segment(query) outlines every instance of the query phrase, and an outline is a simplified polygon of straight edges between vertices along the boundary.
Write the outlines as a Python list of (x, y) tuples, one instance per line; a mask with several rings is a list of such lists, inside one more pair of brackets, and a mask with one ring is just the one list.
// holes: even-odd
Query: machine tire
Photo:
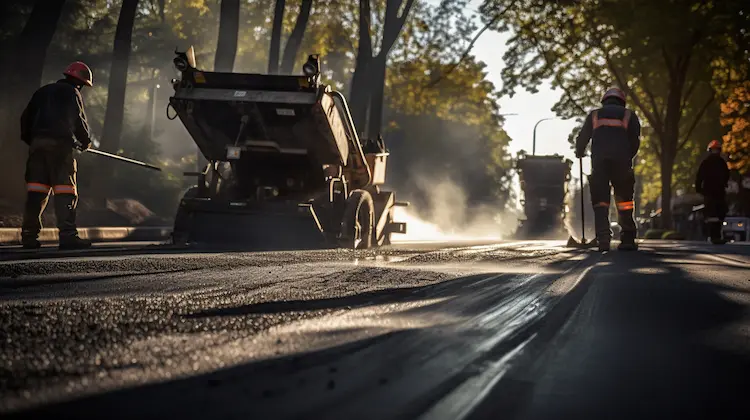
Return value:
[[(177, 245), (185, 245), (189, 240), (190, 214), (181, 206), (179, 205), (175, 218), (172, 234), (171, 233), (172, 244)], [(199, 196), (200, 190), (198, 186), (192, 186), (184, 193), (181, 199), (188, 198), (194, 198)]]
[(374, 206), (372, 197), (370, 193), (364, 190), (354, 190), (348, 197), (341, 228), (341, 246), (351, 249), (369, 249), (372, 245), (374, 210)]

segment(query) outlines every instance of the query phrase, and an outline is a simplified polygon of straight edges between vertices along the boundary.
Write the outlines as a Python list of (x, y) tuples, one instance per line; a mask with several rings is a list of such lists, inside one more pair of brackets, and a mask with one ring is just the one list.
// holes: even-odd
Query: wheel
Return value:
[[(180, 203), (175, 218), (172, 235), (172, 243), (176, 245), (184, 245), (189, 241), (189, 237), (191, 225), (191, 214)], [(199, 196), (199, 187), (197, 186), (190, 187), (184, 194), (182, 198), (194, 198)]]
[(341, 246), (350, 249), (366, 249), (372, 247), (374, 203), (369, 192), (362, 190), (354, 190), (348, 198), (341, 226), (340, 241)]

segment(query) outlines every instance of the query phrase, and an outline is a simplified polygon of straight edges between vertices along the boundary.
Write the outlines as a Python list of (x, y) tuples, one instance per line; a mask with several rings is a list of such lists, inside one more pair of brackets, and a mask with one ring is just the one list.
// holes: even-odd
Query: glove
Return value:
[(75, 148), (80, 151), (83, 152), (91, 147), (91, 143), (89, 142), (90, 143), (82, 144), (76, 143)]
[(586, 156), (585, 149), (584, 151), (580, 151), (576, 150), (575, 156), (580, 159)]

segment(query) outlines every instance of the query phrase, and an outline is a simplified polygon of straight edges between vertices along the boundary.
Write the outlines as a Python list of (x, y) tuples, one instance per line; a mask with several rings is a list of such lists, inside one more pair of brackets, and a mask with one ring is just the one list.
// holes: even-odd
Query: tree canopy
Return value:
[[(161, 175), (137, 172), (137, 168), (113, 166), (98, 174), (108, 185), (109, 195), (140, 199), (169, 217), (179, 195), (191, 180), (181, 178), (182, 170), (193, 170), (196, 148), (180, 123), (168, 121), (164, 112), (169, 94), (169, 80), (176, 74), (172, 66), (173, 49), (194, 45), (198, 67), (210, 71), (231, 65), (234, 72), (267, 73), (272, 56), (272, 37), (278, 44), (277, 61), (280, 71), (298, 73), (308, 54), (321, 53), (323, 81), (346, 93), (353, 102), (357, 92), (351, 80), (362, 65), (357, 59), (363, 33), (370, 39), (369, 65), (377, 71), (365, 76), (364, 107), (368, 113), (382, 102), (381, 116), (366, 117), (370, 135), (382, 131), (388, 147), (394, 152), (389, 167), (389, 182), (400, 188), (408, 186), (418, 167), (429, 173), (459, 169), (468, 175), (456, 178), (455, 182), (470, 189), (470, 201), (503, 205), (509, 194), (507, 177), (510, 161), (506, 148), (510, 140), (503, 130), (496, 103), (497, 89), (487, 81), (485, 66), (466, 51), (478, 27), (467, 10), (467, 0), (444, 0), (437, 4), (406, 0), (364, 0), (355, 3), (332, 0), (262, 0), (239, 3), (237, 22), (224, 20), (236, 9), (237, 1), (199, 0), (65, 0), (44, 61), (42, 76), (34, 86), (56, 80), (67, 63), (79, 59), (93, 67), (95, 88), (83, 91), (93, 132), (100, 136), (104, 132), (106, 111), (112, 105), (114, 77), (120, 78), (122, 83), (122, 115), (122, 134), (110, 129), (109, 144), (122, 154), (160, 163), (167, 170)], [(14, 0), (2, 4), (3, 19), (13, 16), (12, 25), (3, 26), (0, 36), (0, 51), (6, 58), (33, 11), (34, 1)], [(121, 65), (124, 55), (117, 53), (117, 33), (127, 32), (121, 23), (123, 10), (134, 5), (126, 68)], [(86, 196), (97, 159), (85, 157), (80, 162), (82, 197)], [(284, 12), (279, 14), (278, 39), (274, 38), (274, 20), (278, 5)], [(232, 27), (237, 26), (236, 49), (232, 48)], [(153, 139), (148, 135), (152, 118), (156, 125)], [(13, 173), (21, 178), (24, 170), (17, 164)], [(18, 94), (12, 101), (24, 102), (29, 99)], [(14, 120), (2, 128), (12, 132)], [(148, 188), (134, 187), (135, 182)], [(306, 16), (305, 26), (299, 20)]]
[(588, 111), (596, 107), (604, 90), (613, 85), (621, 87), (626, 93), (629, 103), (652, 133), (644, 137), (648, 144), (642, 151), (642, 160), (659, 164), (659, 177), (664, 220), (670, 221), (673, 180), (678, 157), (692, 155), (683, 153), (687, 146), (707, 142), (705, 138), (693, 143), (696, 130), (722, 94), (747, 73), (748, 42), (747, 23), (748, 7), (746, 2), (733, 0), (719, 2), (690, 0), (659, 2), (648, 0), (579, 0), (557, 1), (521, 0), (486, 0), (482, 6), (487, 21), (502, 10), (506, 16), (494, 25), (498, 31), (513, 31), (505, 58), (502, 93), (512, 95), (520, 88), (534, 92), (544, 79), (551, 79), (553, 87), (560, 88), (563, 94), (553, 109), (561, 117), (582, 119)]

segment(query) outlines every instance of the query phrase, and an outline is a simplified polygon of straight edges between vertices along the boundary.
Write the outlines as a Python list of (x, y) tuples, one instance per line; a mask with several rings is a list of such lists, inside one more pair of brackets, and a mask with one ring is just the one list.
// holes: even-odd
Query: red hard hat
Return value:
[(608, 89), (606, 93), (602, 96), (601, 102), (603, 102), (607, 99), (611, 97), (614, 97), (619, 99), (624, 102), (626, 102), (626, 98), (625, 93), (620, 89), (615, 87), (611, 87), (613, 88)]
[(93, 86), (93, 76), (92, 72), (88, 66), (82, 62), (78, 61), (70, 64), (63, 73), (64, 75), (75, 79), (88, 86)]
[(717, 140), (712, 140), (708, 145), (707, 150), (720, 149), (721, 149), (721, 145), (719, 141)]

